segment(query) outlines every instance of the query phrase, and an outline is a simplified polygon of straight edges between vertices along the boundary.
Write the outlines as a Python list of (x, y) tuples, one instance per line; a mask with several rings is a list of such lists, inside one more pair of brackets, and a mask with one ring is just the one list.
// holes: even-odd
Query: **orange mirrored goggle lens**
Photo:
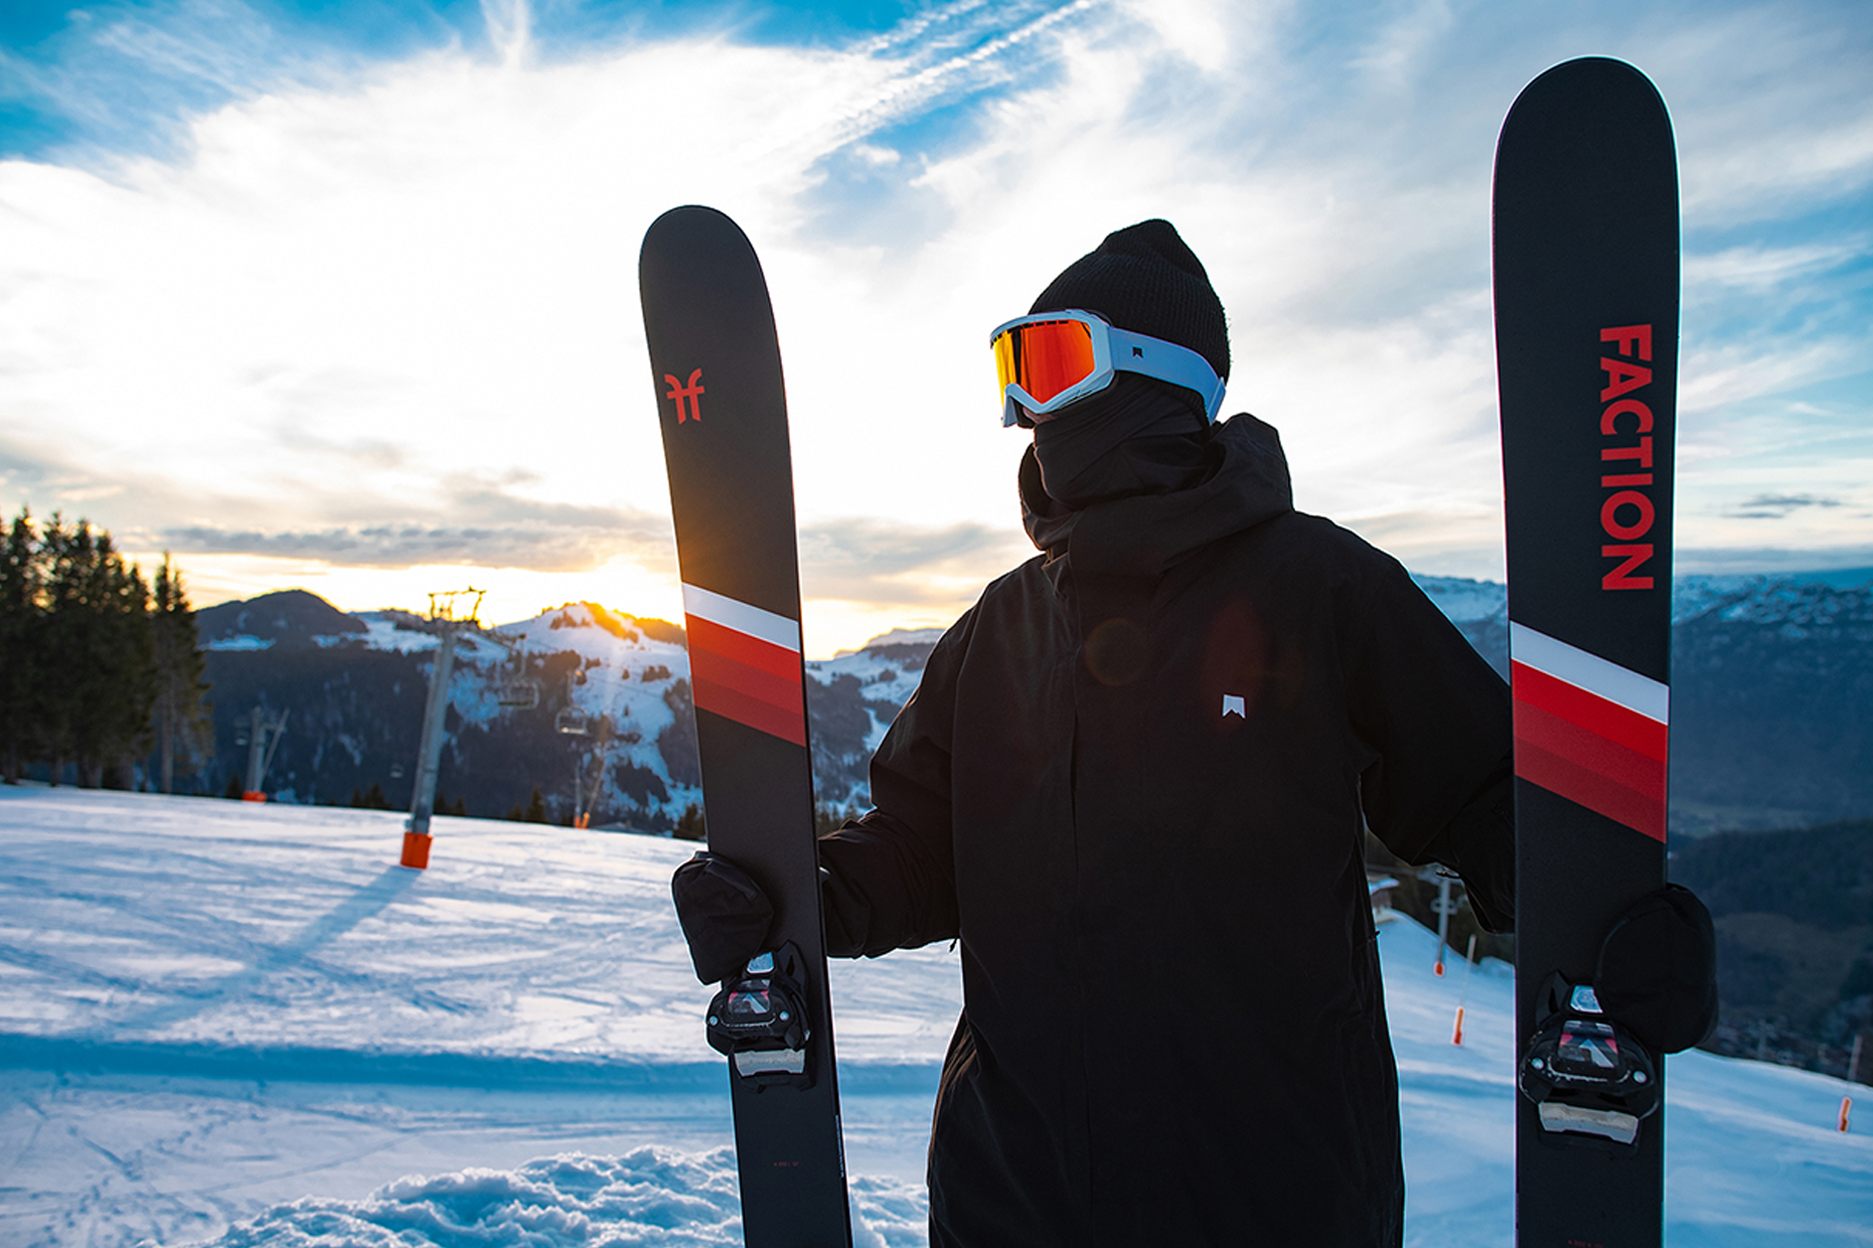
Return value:
[(1044, 403), (1093, 374), (1095, 361), (1091, 332), (1085, 324), (1071, 319), (1020, 325), (998, 337), (993, 345), (998, 372), (998, 385), (1004, 390), (1010, 383), (1020, 385), (1036, 402)]

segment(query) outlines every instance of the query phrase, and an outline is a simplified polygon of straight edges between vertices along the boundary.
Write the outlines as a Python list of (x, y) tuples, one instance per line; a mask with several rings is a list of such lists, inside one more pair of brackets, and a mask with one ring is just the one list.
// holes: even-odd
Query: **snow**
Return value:
[[(307, 1198), (272, 1208), (215, 1241), (226, 1248), (254, 1245), (374, 1245), (405, 1248), (412, 1243), (523, 1243), (532, 1246), (739, 1245), (742, 1241), (733, 1154), (728, 1148), (693, 1156), (647, 1146), (616, 1158), (567, 1155), (531, 1161), (512, 1171), (477, 1169), (432, 1177), (418, 1175), (391, 1183), (361, 1201)], [(858, 1246), (922, 1244), (927, 1211), (919, 1195), (905, 1184), (861, 1179), (852, 1186)]]
[[(222, 1052), (270, 1049), (438, 1054), (567, 1063), (624, 1057), (649, 1064), (712, 1060), (699, 1046), (697, 986), (668, 900), (670, 873), (698, 847), (685, 842), (501, 821), (436, 817), (430, 870), (398, 868), (403, 816), (398, 812), (251, 804), (84, 790), (1, 789), (0, 1016), (13, 1036)], [(841, 1057), (850, 1064), (940, 1061), (950, 1022), (931, 1022), (921, 1004), (960, 1000), (954, 956), (926, 949), (895, 962), (895, 976), (864, 975), (839, 995), (854, 999), (853, 1027), (841, 1026)]]
[(440, 643), (436, 634), (398, 626), (402, 613), (377, 612), (352, 613), (367, 626), (363, 641), (371, 649), (407, 653), (434, 650)]
[(203, 643), (203, 649), (213, 651), (254, 651), (270, 649), (274, 644), (273, 639), (264, 639), (245, 634), (209, 640)]
[[(668, 901), (668, 873), (694, 847), (656, 838), (439, 817), (430, 871), (396, 868), (401, 819), (388, 813), (25, 787), (0, 790), (0, 1244), (101, 1245), (210, 1241), (220, 1245), (708, 1245), (740, 1242), (724, 1072), (697, 1022), (709, 990), (693, 980)], [(1669, 1059), (1668, 1242), (1681, 1248), (1873, 1244), (1873, 1139), (1834, 1130), (1841, 1097), (1860, 1089), (1825, 1076), (1695, 1053)], [(1403, 1107), (1410, 1246), (1512, 1243), (1511, 969), (1486, 961), (1469, 982), (1463, 1047), (1449, 1043), (1462, 972), (1433, 976), (1434, 937), (1402, 917), (1379, 935)], [(939, 1062), (960, 1001), (954, 953), (941, 946), (832, 967), (846, 1140), (861, 1244), (923, 1244), (922, 1157)]]
[[(924, 670), (921, 659), (910, 662), (879, 653), (870, 647), (881, 644), (882, 639), (875, 639), (859, 652), (847, 652), (830, 660), (809, 660), (804, 664), (806, 677), (828, 687), (842, 677), (850, 677), (858, 681), (860, 697), (868, 704), (865, 709), (870, 725), (860, 748), (868, 756), (876, 751), (894, 719), (896, 712), (919, 687)], [(857, 794), (862, 805), (869, 801), (867, 789)], [(918, 632), (940, 634), (940, 630), (918, 630)], [(904, 634), (909, 630), (893, 630), (894, 634)]]

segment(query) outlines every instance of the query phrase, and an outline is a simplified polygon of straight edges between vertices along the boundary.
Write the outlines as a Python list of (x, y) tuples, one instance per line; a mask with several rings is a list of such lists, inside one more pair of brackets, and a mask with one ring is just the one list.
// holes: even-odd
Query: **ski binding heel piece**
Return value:
[(710, 1004), (707, 1020), (707, 1039), (712, 1048), (730, 1057), (737, 1077), (760, 1089), (778, 1084), (804, 1088), (813, 1086), (807, 1047), (811, 1032), (805, 1007), (801, 954), (791, 941), (776, 952), (762, 954), (751, 960), (741, 975), (725, 983)]
[(1606, 1017), (1590, 985), (1569, 986), (1557, 973), (1548, 986), (1542, 1018), (1520, 1064), (1517, 1083), (1521, 1092), (1537, 1105), (1539, 1123), (1546, 1134), (1592, 1137), (1610, 1142), (1619, 1152), (1635, 1149), (1641, 1121), (1657, 1110), (1660, 1100), (1660, 1085), (1654, 1060), (1637, 1040)]

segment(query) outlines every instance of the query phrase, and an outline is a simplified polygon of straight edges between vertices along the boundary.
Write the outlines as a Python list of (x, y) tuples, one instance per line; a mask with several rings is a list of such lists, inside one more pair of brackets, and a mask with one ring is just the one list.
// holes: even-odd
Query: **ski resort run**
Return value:
[[(429, 870), (398, 868), (399, 814), (25, 786), (0, 790), (0, 1081), (0, 1243), (57, 1246), (209, 1243), (223, 1246), (715, 1245), (741, 1242), (724, 1067), (703, 1042), (700, 1014), (711, 991), (694, 981), (669, 901), (668, 875), (692, 847), (655, 837), (440, 816)], [(1826, 1076), (1694, 1052), (1670, 1059), (1666, 1240), (1676, 1248), (1856, 1248), (1873, 1245), (1873, 1140), (1866, 1113), (1838, 1131), (1841, 1098), (1865, 1089)], [(1512, 1242), (1511, 971), (1487, 960), (1468, 979), (1462, 1046), (1450, 1043), (1464, 964), (1435, 977), (1435, 937), (1400, 915), (1379, 925), (1388, 1015), (1399, 1064), (1408, 1186), (1407, 1245), (1509, 1248)], [(831, 966), (857, 1243), (898, 1247), (924, 1244), (923, 1155), (939, 1063), (959, 1006), (956, 954), (941, 946)]]

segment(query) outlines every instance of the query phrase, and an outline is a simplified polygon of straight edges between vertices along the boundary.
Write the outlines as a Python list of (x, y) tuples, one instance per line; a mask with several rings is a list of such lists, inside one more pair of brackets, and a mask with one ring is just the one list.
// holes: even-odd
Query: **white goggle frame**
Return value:
[(1017, 403), (1035, 415), (1047, 415), (1109, 386), (1118, 371), (1137, 373), (1189, 389), (1203, 397), (1207, 421), (1214, 423), (1227, 386), (1203, 356), (1179, 344), (1115, 328), (1097, 314), (1078, 309), (1028, 315), (1004, 323), (991, 332), (991, 347), (1003, 334), (1022, 325), (1070, 320), (1087, 325), (1094, 355), (1094, 368), (1087, 378), (1065, 389), (1043, 404), (1031, 396), (1016, 381), (1005, 385), (1002, 424), (1006, 427), (1018, 424)]

